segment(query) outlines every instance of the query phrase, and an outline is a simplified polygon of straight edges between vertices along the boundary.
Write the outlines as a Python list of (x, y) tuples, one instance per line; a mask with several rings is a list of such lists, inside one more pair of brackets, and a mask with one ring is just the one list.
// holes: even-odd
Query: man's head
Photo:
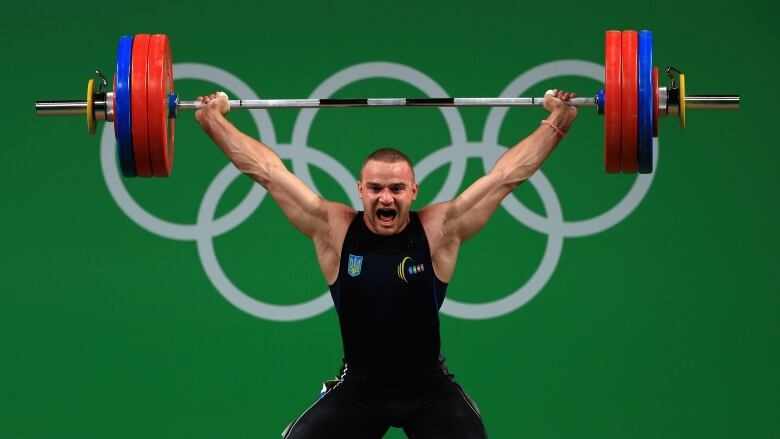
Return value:
[(369, 155), (363, 163), (358, 184), (358, 190), (365, 211), (364, 220), (371, 231), (381, 235), (391, 235), (399, 233), (409, 223), (409, 213), (412, 203), (416, 199), (418, 188), (414, 174), (413, 166), (409, 158), (400, 151), (390, 148), (382, 148)]

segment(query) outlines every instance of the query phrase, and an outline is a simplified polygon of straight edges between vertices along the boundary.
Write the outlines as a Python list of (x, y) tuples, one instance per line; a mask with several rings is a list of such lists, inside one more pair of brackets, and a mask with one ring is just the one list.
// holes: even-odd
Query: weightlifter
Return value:
[(364, 211), (320, 198), (288, 169), (272, 149), (239, 130), (225, 118), (230, 106), (223, 92), (197, 98), (207, 105), (196, 112), (196, 120), (240, 171), (255, 180), (267, 190), (293, 225), (313, 241), (318, 261), (331, 293), (339, 319), (345, 360), (337, 379), (324, 383), (322, 396), (283, 432), (283, 438), (381, 438), (391, 426), (402, 428), (409, 438), (486, 438), (486, 433), (477, 407), (449, 373), (440, 352), (439, 311), (455, 267), (460, 245), (483, 227), (506, 195), (533, 175), (563, 137), (579, 113), (575, 107), (564, 103), (577, 94), (554, 90), (545, 94), (544, 107), (549, 114), (535, 131), (500, 157), (493, 168), (453, 200), (427, 206), (418, 212), (410, 210), (419, 190), (411, 161), (402, 152), (388, 148), (375, 151), (363, 162), (357, 187)]

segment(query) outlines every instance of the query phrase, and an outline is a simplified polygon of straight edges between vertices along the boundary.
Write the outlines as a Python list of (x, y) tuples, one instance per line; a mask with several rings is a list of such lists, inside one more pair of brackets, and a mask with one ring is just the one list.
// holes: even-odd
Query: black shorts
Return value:
[(486, 432), (476, 405), (450, 375), (442, 375), (438, 378), (408, 386), (389, 388), (347, 375), (340, 380), (327, 382), (321, 397), (283, 432), (282, 437), (286, 439), (380, 438), (392, 427), (402, 428), (410, 439), (424, 438), (429, 439), (443, 438), (454, 439), (486, 439)]

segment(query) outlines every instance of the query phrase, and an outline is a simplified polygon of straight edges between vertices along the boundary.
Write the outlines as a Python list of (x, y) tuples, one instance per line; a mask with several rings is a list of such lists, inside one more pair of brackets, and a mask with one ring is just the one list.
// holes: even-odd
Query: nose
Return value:
[(388, 188), (386, 188), (382, 190), (382, 191), (379, 198), (380, 203), (386, 205), (392, 204), (392, 203), (394, 199), (391, 192)]

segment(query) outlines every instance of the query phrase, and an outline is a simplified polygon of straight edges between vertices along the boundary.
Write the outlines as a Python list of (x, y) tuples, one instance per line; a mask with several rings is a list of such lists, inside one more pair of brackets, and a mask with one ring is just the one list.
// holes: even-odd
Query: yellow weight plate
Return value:
[(681, 73), (679, 75), (679, 124), (681, 129), (684, 129), (686, 125), (686, 121), (685, 116), (686, 112), (685, 93), (685, 75)]
[(96, 122), (94, 114), (94, 79), (89, 79), (87, 87), (86, 110), (87, 124), (88, 134), (94, 135), (96, 131)]

